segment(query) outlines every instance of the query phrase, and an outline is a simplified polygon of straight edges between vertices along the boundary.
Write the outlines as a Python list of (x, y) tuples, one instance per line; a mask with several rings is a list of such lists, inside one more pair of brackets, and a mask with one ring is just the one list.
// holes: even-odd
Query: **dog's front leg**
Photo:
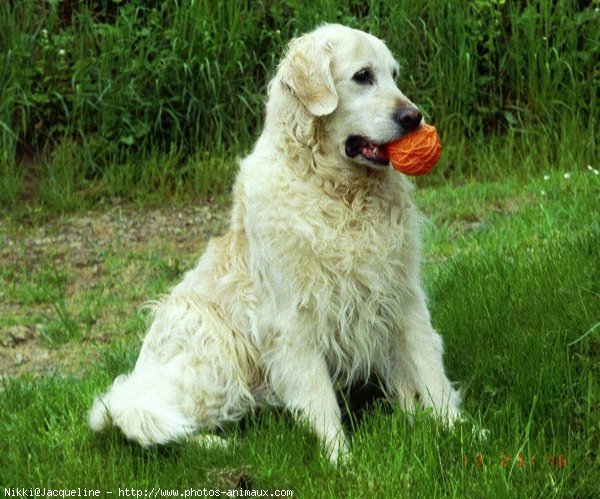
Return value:
[(446, 375), (443, 362), (443, 344), (442, 339), (432, 326), (423, 291), (419, 289), (413, 292), (404, 304), (402, 315), (399, 319), (399, 331), (392, 356), (391, 369), (388, 378), (391, 391), (397, 395), (408, 411), (413, 412), (415, 397), (424, 408), (432, 408), (435, 414), (450, 426), (459, 416), (460, 395), (453, 387)]
[(300, 342), (289, 341), (290, 337), (286, 337), (278, 342), (269, 357), (269, 366), (270, 378), (274, 392), (280, 399), (286, 408), (290, 409), (301, 419), (307, 421), (323, 443), (332, 462), (337, 462), (345, 457), (348, 452), (348, 446), (342, 429), (340, 411), (324, 357), (314, 349)]

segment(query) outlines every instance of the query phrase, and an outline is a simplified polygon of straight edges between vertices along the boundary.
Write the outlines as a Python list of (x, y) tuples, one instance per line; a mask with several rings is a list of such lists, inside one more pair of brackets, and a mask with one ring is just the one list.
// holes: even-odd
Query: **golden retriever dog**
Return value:
[(114, 424), (130, 439), (144, 445), (163, 444), (221, 426), (264, 404), (285, 407), (312, 427), (333, 462), (349, 452), (334, 391), (376, 373), (388, 398), (410, 412), (418, 406), (431, 409), (444, 423), (451, 424), (459, 414), (459, 396), (444, 372), (442, 339), (432, 327), (420, 276), (419, 213), (411, 200), (412, 185), (405, 176), (391, 168), (383, 146), (422, 126), (421, 112), (397, 87), (398, 64), (384, 43), (372, 35), (339, 25), (327, 24), (292, 41), (269, 86), (264, 128), (251, 154), (242, 161), (234, 187), (230, 228), (224, 236), (212, 240), (197, 264), (156, 308), (133, 372), (117, 377), (108, 392), (95, 400), (88, 419), (93, 431)]

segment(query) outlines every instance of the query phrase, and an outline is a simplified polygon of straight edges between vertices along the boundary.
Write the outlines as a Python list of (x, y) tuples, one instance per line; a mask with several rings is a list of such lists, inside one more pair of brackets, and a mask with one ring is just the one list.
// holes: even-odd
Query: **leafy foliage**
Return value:
[[(166, 189), (174, 189), (186, 179), (190, 160), (198, 169), (211, 168), (198, 155), (227, 157), (249, 147), (260, 130), (266, 85), (288, 40), (324, 22), (339, 22), (371, 32), (385, 39), (404, 67), (401, 85), (405, 93), (422, 107), (428, 119), (442, 131), (446, 153), (438, 175), (450, 172), (481, 174), (481, 162), (475, 151), (491, 137), (506, 139), (508, 150), (533, 151), (543, 136), (543, 147), (538, 153), (554, 159), (567, 148), (576, 162), (587, 165), (598, 157), (597, 129), (599, 72), (597, 62), (599, 43), (596, 34), (600, 16), (598, 0), (578, 2), (479, 0), (473, 2), (411, 1), (263, 1), (233, 0), (225, 2), (191, 1), (94, 0), (89, 2), (24, 0), (3, 2), (0, 8), (0, 154), (0, 200), (16, 199), (24, 172), (14, 164), (40, 163), (61, 143), (71, 143), (80, 150), (78, 175), (83, 179), (104, 178), (115, 165), (126, 165), (131, 183), (144, 183), (144, 160), (167, 155), (178, 176)], [(227, 188), (231, 174), (205, 177), (203, 191)], [(26, 174), (38, 179), (46, 173), (36, 168)], [(157, 179), (148, 188), (156, 188)]]

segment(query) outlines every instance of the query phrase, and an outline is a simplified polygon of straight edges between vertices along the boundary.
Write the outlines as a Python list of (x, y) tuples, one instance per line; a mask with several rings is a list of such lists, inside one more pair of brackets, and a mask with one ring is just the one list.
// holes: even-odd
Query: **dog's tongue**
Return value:
[(385, 146), (382, 146), (370, 143), (368, 143), (362, 147), (361, 152), (362, 155), (368, 158), (374, 159), (376, 160), (385, 161), (389, 160), (386, 150)]

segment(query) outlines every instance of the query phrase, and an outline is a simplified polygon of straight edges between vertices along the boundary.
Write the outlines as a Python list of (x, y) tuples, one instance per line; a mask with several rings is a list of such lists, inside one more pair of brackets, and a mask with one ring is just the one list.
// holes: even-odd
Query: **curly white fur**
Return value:
[[(89, 417), (91, 428), (98, 431), (112, 422), (129, 438), (145, 445), (165, 443), (236, 419), (261, 404), (283, 405), (309, 422), (334, 461), (348, 452), (333, 388), (376, 372), (384, 382), (386, 395), (411, 411), (416, 403), (431, 408), (448, 423), (458, 416), (459, 397), (444, 373), (442, 339), (432, 328), (419, 273), (419, 215), (411, 200), (412, 187), (405, 177), (387, 167), (373, 167), (362, 158), (349, 158), (344, 151), (344, 141), (351, 135), (362, 135), (380, 143), (396, 139), (399, 132), (390, 115), (398, 105), (413, 105), (398, 89), (391, 75), (397, 64), (383, 42), (368, 34), (337, 25), (326, 25), (293, 41), (269, 87), (265, 127), (253, 152), (242, 161), (235, 187), (230, 231), (223, 237), (212, 240), (199, 262), (156, 308), (133, 373), (117, 378), (108, 393), (96, 399)], [(366, 65), (373, 70), (377, 82), (368, 89), (352, 81), (353, 73)]]

